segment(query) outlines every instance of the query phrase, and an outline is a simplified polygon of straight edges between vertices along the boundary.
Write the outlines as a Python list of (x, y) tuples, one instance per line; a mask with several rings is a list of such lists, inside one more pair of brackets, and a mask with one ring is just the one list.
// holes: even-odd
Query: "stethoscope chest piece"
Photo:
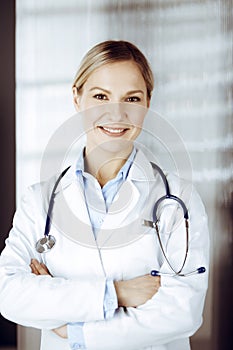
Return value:
[(56, 242), (56, 240), (54, 236), (50, 235), (46, 236), (44, 236), (44, 237), (38, 240), (35, 247), (37, 252), (40, 253), (45, 253), (51, 250), (54, 246)]

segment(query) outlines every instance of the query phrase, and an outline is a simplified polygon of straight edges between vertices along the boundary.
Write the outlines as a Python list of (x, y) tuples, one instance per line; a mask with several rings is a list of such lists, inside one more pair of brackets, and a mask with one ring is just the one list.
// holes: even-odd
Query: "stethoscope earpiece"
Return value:
[(184, 277), (196, 274), (201, 274), (206, 272), (206, 268), (203, 266), (202, 266), (198, 268), (197, 269), (187, 273), (182, 273), (178, 272), (173, 274), (171, 273), (163, 273), (157, 270), (152, 270), (150, 274), (154, 277), (159, 276), (167, 276), (172, 277), (177, 276)]

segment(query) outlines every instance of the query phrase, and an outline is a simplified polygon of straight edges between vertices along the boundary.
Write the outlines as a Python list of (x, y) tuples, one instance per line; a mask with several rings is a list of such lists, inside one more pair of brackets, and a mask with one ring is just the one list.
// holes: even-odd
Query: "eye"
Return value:
[(126, 102), (139, 102), (142, 100), (137, 96), (131, 96), (126, 98)]
[(107, 100), (108, 99), (106, 95), (101, 93), (100, 93), (98, 94), (97, 94), (93, 96), (95, 99), (102, 100)]

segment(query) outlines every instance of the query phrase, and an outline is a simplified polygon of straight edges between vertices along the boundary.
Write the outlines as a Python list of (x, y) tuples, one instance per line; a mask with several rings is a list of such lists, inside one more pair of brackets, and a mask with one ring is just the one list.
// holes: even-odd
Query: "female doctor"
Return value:
[[(126, 41), (106, 41), (95, 46), (86, 55), (81, 63), (73, 85), (74, 103), (86, 134), (86, 145), (77, 156), (77, 160), (65, 173), (54, 192), (54, 203), (51, 217), (50, 236), (55, 238), (50, 251), (36, 250), (43, 234), (49, 198), (53, 189), (57, 176), (44, 183), (31, 186), (23, 198), (14, 218), (13, 227), (0, 258), (0, 311), (5, 318), (22, 325), (42, 329), (41, 350), (65, 350), (72, 349), (115, 350), (164, 349), (181, 350), (190, 349), (189, 338), (201, 325), (208, 278), (208, 232), (206, 214), (201, 200), (191, 185), (171, 174), (166, 176), (172, 195), (180, 197), (187, 207), (189, 217), (183, 218), (180, 204), (169, 199), (158, 203), (159, 226), (153, 220), (154, 203), (164, 195), (164, 181), (134, 141), (140, 133), (150, 102), (153, 85), (153, 76), (147, 60), (137, 47)], [(200, 265), (205, 273), (194, 273)], [(64, 211), (64, 201), (70, 210)], [(156, 269), (160, 272), (150, 273)]]

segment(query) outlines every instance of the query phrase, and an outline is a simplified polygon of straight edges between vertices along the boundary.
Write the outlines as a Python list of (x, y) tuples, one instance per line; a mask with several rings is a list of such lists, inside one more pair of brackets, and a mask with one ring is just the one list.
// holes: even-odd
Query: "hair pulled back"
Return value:
[(150, 100), (152, 92), (154, 85), (154, 80), (152, 71), (148, 62), (146, 58), (142, 52), (133, 44), (129, 42), (125, 41), (108, 40), (100, 43), (91, 48), (87, 53), (82, 60), (79, 68), (74, 80), (73, 87), (76, 87), (78, 92), (81, 92), (81, 90), (88, 78), (93, 72), (95, 70), (106, 64), (113, 63), (120, 61), (132, 61), (136, 63), (145, 81), (147, 89), (147, 98)]

